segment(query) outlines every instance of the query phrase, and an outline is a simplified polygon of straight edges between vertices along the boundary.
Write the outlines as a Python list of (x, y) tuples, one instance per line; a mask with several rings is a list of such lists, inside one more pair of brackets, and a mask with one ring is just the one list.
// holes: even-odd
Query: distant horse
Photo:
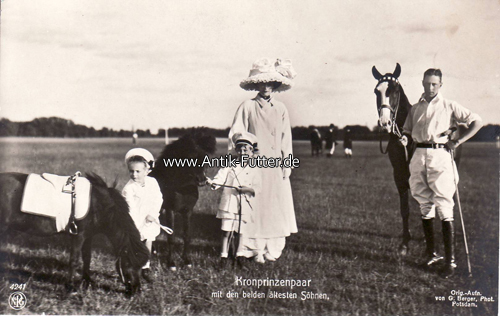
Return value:
[[(176, 265), (172, 258), (173, 252), (173, 239), (177, 231), (174, 226), (175, 213), (182, 215), (184, 231), (184, 245), (182, 257), (185, 266), (191, 267), (192, 263), (190, 258), (189, 251), (191, 240), (191, 217), (199, 196), (198, 187), (204, 185), (206, 181), (204, 170), (206, 166), (201, 166), (206, 155), (215, 153), (216, 143), (215, 137), (206, 134), (201, 130), (194, 130), (166, 146), (158, 158), (150, 175), (155, 178), (158, 182), (163, 195), (163, 200), (162, 210), (160, 218), (161, 223), (170, 227), (174, 230), (173, 236), (169, 237), (167, 241), (168, 245), (167, 264), (171, 271), (176, 271)], [(184, 165), (174, 163), (183, 161)], [(192, 165), (188, 165), (189, 161)]]
[[(380, 149), (383, 154), (388, 153), (393, 170), (394, 179), (397, 187), (400, 198), (400, 210), (403, 226), (403, 233), (402, 242), (399, 247), (400, 254), (406, 255), (409, 249), (409, 242), (411, 238), (409, 227), (409, 179), (410, 175), (409, 166), (410, 161), (416, 146), (410, 136), (408, 145), (405, 147), (398, 142), (402, 135), (403, 127), (407, 116), (411, 109), (411, 105), (398, 79), (401, 73), (401, 68), (398, 63), (393, 73), (388, 73), (381, 75), (374, 65), (372, 68), (372, 74), (378, 81), (374, 91), (377, 97), (377, 107), (379, 115), (378, 125), (390, 135), (386, 150), (383, 149), (381, 141), (380, 144)], [(455, 152), (455, 160), (458, 166), (461, 154), (461, 145)], [(459, 135), (464, 128), (460, 126), (455, 136)]]
[(311, 151), (311, 155), (313, 156), (315, 155), (319, 157), (320, 153), (322, 153), (322, 138), (320, 133), (318, 129), (313, 127), (311, 133), (310, 132)]
[[(123, 283), (125, 284), (127, 294), (135, 294), (140, 288), (140, 269), (148, 261), (149, 253), (145, 245), (141, 242), (139, 233), (129, 213), (127, 202), (116, 189), (107, 187), (104, 181), (95, 174), (85, 175), (92, 185), (90, 208), (86, 217), (76, 221), (78, 228), (78, 234), (60, 233), (65, 235), (71, 240), (69, 279), (67, 287), (72, 290), (76, 289), (75, 271), (78, 264), (80, 252), (83, 260), (83, 271), (82, 278), (84, 288), (93, 283), (90, 274), (92, 239), (94, 235), (101, 233), (107, 236), (113, 246), (115, 254), (118, 257), (116, 267)], [(0, 234), (12, 230), (40, 236), (47, 236), (56, 234), (55, 219), (47, 217), (24, 213), (20, 211), (23, 194), (28, 175), (19, 173), (0, 173)]]

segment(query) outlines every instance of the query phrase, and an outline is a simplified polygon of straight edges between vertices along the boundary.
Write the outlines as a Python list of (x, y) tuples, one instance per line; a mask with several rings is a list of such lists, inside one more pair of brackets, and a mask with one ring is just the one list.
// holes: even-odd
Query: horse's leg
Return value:
[(88, 237), (84, 240), (82, 248), (83, 271), (82, 279), (83, 283), (83, 288), (86, 289), (91, 285), (94, 283), (91, 278), (90, 271), (91, 255), (92, 241), (92, 237)]
[(189, 253), (191, 241), (191, 217), (193, 212), (193, 208), (190, 208), (183, 211), (184, 219), (184, 245), (182, 258), (186, 267), (191, 268), (192, 264), (191, 259)]
[(409, 190), (405, 190), (404, 192), (400, 192), (400, 211), (402, 219), (403, 231), (403, 235), (402, 242), (399, 248), (401, 255), (406, 255), (408, 251), (409, 247), (408, 245), (411, 239), (411, 235), (409, 227), (409, 214), (410, 216), (409, 207)]
[(402, 255), (406, 255), (409, 250), (409, 243), (411, 239), (411, 234), (409, 228), (409, 217), (410, 213), (409, 206), (409, 179), (410, 175), (408, 163), (406, 159), (405, 149), (394, 141), (390, 141), (388, 147), (389, 158), (393, 167), (393, 173), (394, 179), (400, 198), (400, 212), (402, 220), (402, 224), (403, 230), (401, 243), (399, 247), (399, 253)]
[(69, 276), (69, 280), (67, 288), (68, 290), (74, 292), (76, 289), (76, 279), (75, 281), (76, 275), (76, 269), (78, 265), (84, 239), (82, 235), (70, 235), (71, 240), (70, 261)]

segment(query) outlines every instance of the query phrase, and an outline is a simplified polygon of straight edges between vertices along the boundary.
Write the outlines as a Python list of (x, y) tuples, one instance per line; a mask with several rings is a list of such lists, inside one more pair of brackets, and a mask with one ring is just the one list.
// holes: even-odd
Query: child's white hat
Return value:
[(287, 59), (282, 60), (278, 58), (275, 62), (269, 58), (261, 58), (253, 63), (252, 68), (247, 78), (240, 82), (240, 86), (242, 89), (250, 91), (255, 90), (257, 91), (257, 83), (275, 82), (280, 83), (279, 87), (275, 88), (274, 91), (279, 92), (290, 89), (293, 85), (292, 79), (296, 76), (296, 73), (292, 66), (291, 60)]
[(126, 153), (125, 158), (125, 163), (127, 164), (129, 159), (134, 156), (139, 156), (145, 159), (145, 160), (153, 169), (154, 165), (154, 158), (152, 154), (147, 150), (143, 148), (133, 148)]
[(235, 147), (239, 144), (247, 144), (251, 145), (254, 149), (255, 152), (257, 149), (257, 142), (258, 142), (257, 138), (254, 134), (247, 132), (243, 132), (241, 133), (235, 133), (232, 138), (232, 141)]

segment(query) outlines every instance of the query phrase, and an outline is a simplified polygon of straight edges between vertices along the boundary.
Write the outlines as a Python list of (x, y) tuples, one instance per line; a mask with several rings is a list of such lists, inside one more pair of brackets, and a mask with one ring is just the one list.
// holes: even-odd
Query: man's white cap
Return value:
[(134, 156), (139, 156), (144, 158), (153, 169), (154, 165), (154, 158), (152, 154), (147, 150), (142, 148), (133, 148), (126, 153), (125, 158), (125, 163), (127, 164), (129, 159)]

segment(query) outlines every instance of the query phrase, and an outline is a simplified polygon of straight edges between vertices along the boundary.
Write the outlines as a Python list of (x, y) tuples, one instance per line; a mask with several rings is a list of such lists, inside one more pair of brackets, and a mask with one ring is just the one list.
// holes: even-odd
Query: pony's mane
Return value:
[(399, 84), (400, 96), (399, 104), (400, 108), (400, 109), (396, 118), (396, 125), (397, 123), (401, 130), (410, 111), (412, 106), (407, 97), (401, 84)]
[(188, 132), (172, 143), (164, 147), (164, 148), (157, 160), (162, 160), (164, 158), (185, 158), (189, 156), (194, 152), (201, 151), (205, 154), (213, 154), (216, 149), (216, 140), (214, 136), (207, 133), (205, 128), (193, 128)]
[(128, 249), (128, 257), (133, 267), (138, 268), (142, 267), (147, 261), (149, 257), (149, 251), (141, 240), (140, 235), (129, 213), (129, 207), (125, 199), (116, 188), (109, 188), (103, 179), (95, 173), (87, 173), (85, 176), (90, 182), (95, 190), (99, 192), (99, 199), (98, 203), (102, 203), (100, 208), (97, 210), (101, 212), (97, 216), (98, 220), (104, 223), (110, 223), (103, 229), (113, 230), (115, 234), (120, 234), (118, 249)]

